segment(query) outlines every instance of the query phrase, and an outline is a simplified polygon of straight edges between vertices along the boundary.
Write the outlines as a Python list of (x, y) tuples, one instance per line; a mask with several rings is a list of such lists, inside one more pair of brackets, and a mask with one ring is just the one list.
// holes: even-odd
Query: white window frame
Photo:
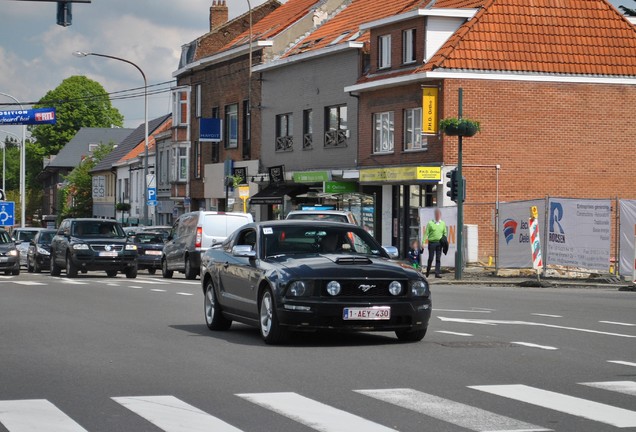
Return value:
[(417, 62), (416, 47), (416, 28), (405, 30), (402, 33), (402, 60), (403, 64), (411, 64)]
[[(238, 148), (239, 134), (239, 103), (232, 103), (225, 106), (224, 113), (224, 130), (225, 136), (224, 145), (226, 149), (234, 149)], [(231, 125), (232, 119), (233, 117), (236, 124), (236, 138), (234, 139), (231, 138)], [(231, 107), (236, 107), (236, 111), (231, 111)]]
[(385, 69), (391, 67), (391, 34), (387, 35), (382, 35), (378, 37), (378, 69)]
[(386, 154), (393, 153), (395, 148), (395, 136), (394, 111), (388, 111), (384, 112), (373, 113), (373, 123), (374, 127), (373, 140), (373, 146), (374, 154)]
[(407, 109), (404, 110), (404, 151), (409, 152), (426, 150), (426, 141), (422, 134), (422, 107)]
[(195, 99), (196, 97), (195, 116), (198, 118), (200, 118), (202, 114), (202, 88), (201, 84), (197, 84), (195, 88)]
[(177, 152), (178, 162), (177, 173), (179, 182), (186, 182), (188, 179), (189, 168), (188, 147), (179, 146)]
[[(173, 125), (178, 126), (188, 126), (190, 123), (190, 91), (189, 87), (182, 87), (180, 88), (174, 89), (172, 94), (173, 100), (172, 114)], [(185, 109), (185, 122), (183, 119), (183, 115)]]

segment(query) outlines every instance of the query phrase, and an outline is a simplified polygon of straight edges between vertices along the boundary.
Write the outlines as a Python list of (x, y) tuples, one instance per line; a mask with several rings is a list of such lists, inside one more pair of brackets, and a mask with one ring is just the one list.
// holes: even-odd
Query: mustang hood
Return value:
[(383, 258), (338, 254), (320, 255), (284, 256), (266, 259), (272, 264), (281, 266), (295, 278), (323, 279), (332, 278), (347, 278), (392, 279), (414, 279), (420, 277), (412, 268), (406, 268), (395, 262)]

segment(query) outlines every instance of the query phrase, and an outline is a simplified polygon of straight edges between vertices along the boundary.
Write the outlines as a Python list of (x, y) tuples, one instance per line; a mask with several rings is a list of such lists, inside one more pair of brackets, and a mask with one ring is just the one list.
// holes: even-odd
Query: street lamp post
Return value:
[[(20, 212), (21, 216), (20, 221), (21, 227), (24, 228), (25, 226), (26, 202), (26, 178), (25, 174), (26, 156), (26, 147), (25, 143), (26, 131), (26, 125), (22, 125), (22, 144), (20, 148), (20, 171), (19, 175), (20, 179), (20, 199), (21, 203)], [(13, 100), (19, 105), (22, 110), (25, 108), (23, 106), (18, 99), (6, 93), (0, 92), (0, 94)], [(3, 178), (4, 181), (4, 175)]]
[(96, 56), (115, 60), (130, 64), (140, 72), (144, 81), (144, 122), (145, 126), (144, 145), (144, 183), (145, 187), (144, 192), (144, 201), (143, 205), (144, 211), (144, 224), (148, 223), (149, 210), (148, 207), (148, 179), (148, 144), (149, 139), (148, 110), (148, 87), (146, 75), (142, 69), (136, 64), (126, 59), (109, 55), (90, 52), (85, 52), (77, 51), (72, 54), (77, 57)]

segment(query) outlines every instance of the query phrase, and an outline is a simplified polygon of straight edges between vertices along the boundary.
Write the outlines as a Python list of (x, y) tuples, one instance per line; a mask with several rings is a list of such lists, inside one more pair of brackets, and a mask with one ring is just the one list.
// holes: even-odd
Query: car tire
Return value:
[(172, 270), (168, 270), (167, 261), (168, 260), (164, 259), (162, 261), (162, 277), (167, 279), (172, 278), (173, 274), (173, 272)]
[(273, 345), (282, 343), (288, 338), (288, 330), (280, 326), (278, 319), (274, 298), (271, 289), (266, 289), (262, 295), (259, 305), (259, 329), (262, 337), (266, 344)]
[(72, 278), (73, 278), (77, 277), (78, 273), (78, 269), (77, 267), (72, 261), (70, 254), (67, 254), (66, 261), (66, 271), (67, 277)]
[(41, 268), (36, 259), (32, 268), (34, 273), (41, 273)]
[(403, 342), (418, 342), (422, 340), (425, 336), (427, 332), (427, 328), (422, 329), (414, 330), (402, 330), (396, 331), (396, 335), (399, 340)]
[(60, 276), (61, 272), (61, 269), (57, 266), (56, 261), (54, 257), (53, 250), (51, 253), (50, 273), (51, 276)]
[(117, 276), (118, 272), (117, 270), (107, 270), (106, 273), (108, 277), (112, 278)]
[(31, 264), (29, 260), (27, 258), (27, 271), (28, 273), (32, 273), (34, 272), (34, 268)]
[(133, 279), (137, 277), (138, 270), (137, 266), (131, 266), (126, 269), (125, 274), (126, 278), (131, 279)]
[(148, 271), (149, 275), (155, 275), (156, 273), (156, 269), (154, 268), (149, 268)]
[(12, 270), (11, 273), (11, 274), (15, 276), (20, 275), (20, 267), (18, 266), (17, 268)]
[(7, 276), (11, 275), (12, 273), (12, 271), (10, 270), (5, 270), (4, 274)]
[(196, 270), (198, 269), (192, 267), (190, 257), (185, 257), (184, 271), (186, 279), (191, 280), (195, 280), (199, 273), (200, 272)]
[(226, 318), (222, 314), (222, 308), (217, 299), (212, 281), (210, 279), (206, 286), (204, 301), (204, 310), (207, 327), (211, 330), (216, 331), (223, 331), (227, 330), (231, 327), (232, 321)]

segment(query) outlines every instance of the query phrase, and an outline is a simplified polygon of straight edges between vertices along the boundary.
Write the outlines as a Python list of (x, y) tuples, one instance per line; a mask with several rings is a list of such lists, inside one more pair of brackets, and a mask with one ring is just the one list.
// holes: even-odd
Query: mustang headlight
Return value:
[(392, 281), (389, 285), (389, 291), (391, 295), (396, 296), (401, 294), (402, 290), (402, 285), (400, 282), (396, 281)]
[(10, 250), (8, 253), (9, 256), (18, 256), (18, 251), (14, 249), (15, 250)]
[(411, 282), (411, 293), (413, 296), (417, 296), (419, 297), (428, 295), (428, 287), (426, 282), (419, 280)]
[(125, 250), (134, 251), (136, 251), (138, 249), (136, 244), (126, 244), (125, 246)]
[(37, 252), (42, 255), (46, 256), (50, 255), (50, 252), (43, 248), (38, 246), (37, 248)]
[(330, 281), (326, 286), (327, 293), (331, 295), (332, 296), (336, 296), (340, 294), (341, 290), (341, 285), (339, 282), (335, 281)]
[(293, 281), (289, 286), (287, 290), (287, 297), (302, 297), (311, 295), (310, 284), (304, 281)]
[(77, 243), (73, 245), (73, 249), (76, 250), (89, 250), (89, 245), (84, 243)]

